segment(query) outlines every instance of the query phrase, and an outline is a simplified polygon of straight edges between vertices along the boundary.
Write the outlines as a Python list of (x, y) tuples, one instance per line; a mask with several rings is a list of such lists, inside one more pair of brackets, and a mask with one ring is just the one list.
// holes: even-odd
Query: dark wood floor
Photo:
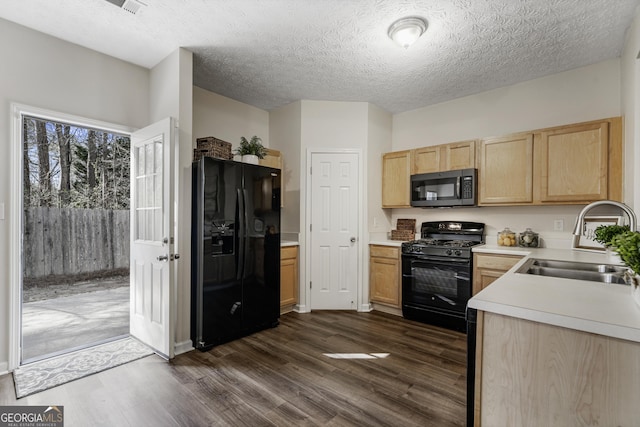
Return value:
[[(214, 348), (208, 352), (191, 351), (167, 362), (155, 355), (15, 401), (12, 375), (0, 376), (0, 405), (64, 405), (66, 427), (81, 426), (337, 426), (459, 426), (465, 423), (466, 377), (466, 335), (376, 312), (368, 313), (317, 311), (309, 314), (290, 313), (282, 316), (280, 326)], [(389, 353), (389, 357), (368, 359), (331, 359), (324, 353)]]

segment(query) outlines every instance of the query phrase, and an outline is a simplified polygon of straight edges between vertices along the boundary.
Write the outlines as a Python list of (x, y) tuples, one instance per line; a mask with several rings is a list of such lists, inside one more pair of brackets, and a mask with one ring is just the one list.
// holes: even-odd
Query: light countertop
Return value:
[(480, 310), (622, 339), (640, 342), (640, 307), (632, 300), (630, 286), (614, 284), (604, 284), (596, 282), (514, 273), (530, 257), (546, 259), (609, 264), (615, 263), (605, 254), (565, 249), (525, 248), (513, 248), (497, 246), (482, 246), (473, 248), (473, 252), (517, 255), (526, 255), (514, 267), (470, 300), (468, 306)]
[(378, 245), (387, 246), (400, 247), (403, 242), (403, 241), (396, 240), (382, 239), (378, 239), (369, 241), (370, 246), (371, 245)]
[(297, 241), (281, 240), (281, 247), (287, 247), (294, 246), (298, 246), (299, 244)]

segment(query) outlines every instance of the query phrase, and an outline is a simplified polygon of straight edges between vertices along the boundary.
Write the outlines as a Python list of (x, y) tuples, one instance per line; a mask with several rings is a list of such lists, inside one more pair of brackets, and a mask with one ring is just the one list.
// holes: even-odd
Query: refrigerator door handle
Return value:
[(236, 206), (238, 210), (237, 214), (238, 214), (239, 223), (237, 226), (238, 250), (238, 260), (237, 265), (236, 280), (240, 280), (243, 278), (244, 266), (245, 237), (245, 211), (244, 196), (241, 189), (237, 189), (237, 202)]
[(244, 279), (246, 275), (246, 264), (248, 259), (249, 245), (249, 221), (247, 209), (247, 201), (248, 195), (246, 189), (242, 189), (243, 197), (243, 211), (244, 215), (243, 226), (243, 239), (244, 241), (242, 253), (243, 265), (243, 271), (242, 278)]

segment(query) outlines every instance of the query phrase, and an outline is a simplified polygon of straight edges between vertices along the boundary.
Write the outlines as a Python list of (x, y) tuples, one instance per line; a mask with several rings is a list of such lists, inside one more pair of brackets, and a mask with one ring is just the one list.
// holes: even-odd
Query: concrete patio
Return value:
[(107, 289), (36, 301), (23, 303), (22, 310), (23, 353), (22, 360), (27, 362), (31, 359), (54, 353), (85, 346), (118, 337), (129, 333), (129, 286), (122, 286)]

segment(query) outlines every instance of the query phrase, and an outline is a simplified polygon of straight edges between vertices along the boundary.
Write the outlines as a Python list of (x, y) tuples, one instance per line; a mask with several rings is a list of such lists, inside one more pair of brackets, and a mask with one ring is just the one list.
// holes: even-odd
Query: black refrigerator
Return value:
[(191, 337), (194, 347), (204, 351), (215, 345), (267, 328), (278, 326), (280, 302), (280, 170), (262, 166), (204, 157), (193, 163), (191, 299)]

